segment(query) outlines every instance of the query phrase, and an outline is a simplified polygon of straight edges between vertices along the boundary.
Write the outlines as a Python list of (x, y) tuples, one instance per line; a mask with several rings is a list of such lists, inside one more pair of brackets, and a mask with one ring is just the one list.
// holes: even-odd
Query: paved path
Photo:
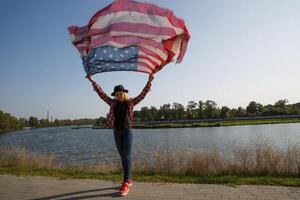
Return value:
[(243, 186), (231, 187), (223, 185), (199, 184), (148, 183), (139, 182), (135, 182), (128, 195), (124, 197), (120, 197), (117, 193), (120, 184), (116, 182), (99, 180), (85, 179), (65, 179), (61, 180), (56, 178), (43, 177), (39, 176), (26, 177), (10, 175), (0, 175), (0, 200), (37, 199), (41, 199), (45, 200), (54, 199), (73, 199), (116, 199), (121, 198), (139, 200), (152, 199), (171, 200), (178, 199), (191, 200), (195, 199), (204, 200), (210, 200), (225, 199), (232, 200), (239, 199), (244, 200), (248, 199), (283, 200), (300, 200), (300, 188), (294, 187), (266, 186)]

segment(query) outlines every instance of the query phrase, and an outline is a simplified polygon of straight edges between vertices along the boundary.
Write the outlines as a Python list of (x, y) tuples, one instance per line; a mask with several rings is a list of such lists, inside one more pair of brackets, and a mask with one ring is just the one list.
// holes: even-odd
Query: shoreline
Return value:
[[(153, 124), (141, 123), (137, 125), (133, 125), (134, 130), (135, 129), (144, 129), (165, 128), (184, 128), (205, 127), (211, 127), (232, 126), (252, 125), (269, 124), (279, 124), (296, 123), (300, 123), (300, 118), (276, 118), (272, 119), (258, 119), (230, 120), (219, 121), (203, 122), (178, 122), (166, 123), (162, 122), (155, 124)], [(95, 126), (91, 128), (94, 129), (106, 129), (105, 127), (101, 126)]]
[[(298, 157), (292, 155), (299, 155), (300, 151), (300, 146), (296, 143), (290, 143), (284, 149), (274, 145), (271, 141), (258, 139), (250, 141), (246, 145), (242, 144), (232, 144), (229, 149), (232, 153), (230, 158), (225, 157), (221, 149), (215, 147), (210, 149), (193, 151), (189, 151), (177, 147), (176, 149), (158, 149), (153, 152), (153, 157), (151, 160), (147, 154), (139, 153), (131, 158), (133, 167), (132, 176), (137, 180), (148, 182), (173, 182), (196, 183), (240, 184), (256, 184), (300, 186), (300, 165)], [(110, 179), (120, 179), (122, 175), (122, 169), (120, 160), (109, 161), (103, 160), (99, 160), (93, 164), (82, 162), (75, 162), (66, 160), (60, 161), (55, 154), (44, 153), (40, 153), (29, 150), (24, 147), (4, 147), (0, 149), (0, 174), (33, 175), (51, 176), (63, 178), (79, 178)]]
[[(162, 121), (155, 124), (151, 124), (146, 122), (137, 122), (139, 123), (133, 125), (132, 129), (148, 129), (171, 128), (189, 128), (206, 127), (237, 126), (250, 125), (273, 124), (300, 123), (300, 118), (290, 117), (286, 117), (282, 118), (277, 118), (255, 119), (240, 119), (232, 120), (234, 119), (217, 120), (213, 121), (213, 119), (210, 119), (210, 121), (206, 121), (196, 122), (195, 121), (189, 122), (188, 121), (184, 122), (166, 122)], [(98, 126), (94, 125), (95, 126), (86, 127), (86, 125), (80, 125), (78, 128), (78, 125), (64, 125), (62, 126), (37, 127), (25, 127), (21, 129), (0, 130), (0, 134), (2, 134), (23, 130), (27, 130), (45, 128), (66, 127), (68, 126), (74, 129), (88, 128), (95, 129), (108, 129), (102, 126)]]
[(23, 129), (12, 129), (4, 130), (0, 130), (0, 135), (3, 134), (16, 131), (24, 130), (26, 129), (21, 128)]

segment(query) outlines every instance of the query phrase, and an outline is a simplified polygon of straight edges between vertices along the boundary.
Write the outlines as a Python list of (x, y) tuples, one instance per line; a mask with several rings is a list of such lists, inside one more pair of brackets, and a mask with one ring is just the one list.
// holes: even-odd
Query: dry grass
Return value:
[(49, 168), (60, 167), (59, 163), (55, 163), (55, 155), (51, 154), (45, 155), (38, 154), (36, 153), (30, 152), (23, 147), (24, 148), (8, 147), (1, 147), (0, 150), (0, 165), (3, 166), (23, 166), (42, 167)]
[[(256, 139), (246, 143), (232, 143), (229, 148), (231, 153), (231, 158), (225, 158), (217, 148), (213, 147), (205, 151), (188, 151), (176, 148), (175, 150), (168, 147), (156, 151), (152, 159), (149, 159), (139, 153), (134, 153), (132, 164), (133, 173), (146, 174), (166, 174), (199, 175), (217, 175), (228, 174), (253, 176), (256, 175), (271, 175), (300, 176), (300, 145), (289, 143), (286, 148), (279, 148), (270, 141), (262, 139)], [(30, 152), (23, 148), (4, 147), (6, 148), (0, 148), (0, 166), (29, 166), (37, 168), (58, 169), (72, 169), (89, 172), (106, 173), (122, 172), (120, 159), (113, 160), (112, 162), (100, 162), (93, 165), (89, 165), (82, 163), (78, 164), (64, 163), (64, 164), (57, 162), (55, 156), (50, 154), (44, 155)]]
[(300, 175), (300, 148), (299, 144), (295, 143), (289, 143), (286, 148), (280, 148), (276, 146), (269, 140), (262, 138), (258, 138), (260, 139), (255, 139), (250, 142), (246, 144), (238, 144), (232, 145), (231, 151), (232, 149), (233, 158), (230, 163), (231, 170), (233, 174), (254, 175)]

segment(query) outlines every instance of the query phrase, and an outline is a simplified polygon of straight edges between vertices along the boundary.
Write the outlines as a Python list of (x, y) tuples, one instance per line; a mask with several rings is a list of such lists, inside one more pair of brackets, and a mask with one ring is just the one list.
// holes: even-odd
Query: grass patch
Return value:
[[(300, 177), (291, 177), (269, 176), (252, 176), (222, 175), (202, 175), (197, 176), (193, 175), (163, 175), (159, 174), (147, 175), (139, 173), (133, 173), (132, 176), (135, 181), (148, 182), (182, 183), (207, 184), (224, 184), (232, 186), (237, 185), (272, 185), (289, 186), (293, 186), (300, 187)], [(111, 173), (105, 174), (93, 172), (88, 172), (75, 170), (61, 169), (34, 168), (27, 166), (14, 166), (12, 167), (0, 167), (0, 174), (10, 174), (22, 176), (44, 176), (53, 177), (61, 179), (95, 179), (115, 181), (120, 181), (123, 173)]]

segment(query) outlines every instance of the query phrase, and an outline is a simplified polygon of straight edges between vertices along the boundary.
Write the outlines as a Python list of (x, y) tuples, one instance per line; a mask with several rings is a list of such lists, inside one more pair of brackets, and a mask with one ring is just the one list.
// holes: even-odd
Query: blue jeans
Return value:
[(123, 181), (126, 182), (127, 182), (131, 175), (131, 157), (132, 137), (132, 131), (131, 129), (125, 130), (120, 130), (113, 128), (114, 132), (114, 137), (116, 146), (122, 161), (123, 173)]

